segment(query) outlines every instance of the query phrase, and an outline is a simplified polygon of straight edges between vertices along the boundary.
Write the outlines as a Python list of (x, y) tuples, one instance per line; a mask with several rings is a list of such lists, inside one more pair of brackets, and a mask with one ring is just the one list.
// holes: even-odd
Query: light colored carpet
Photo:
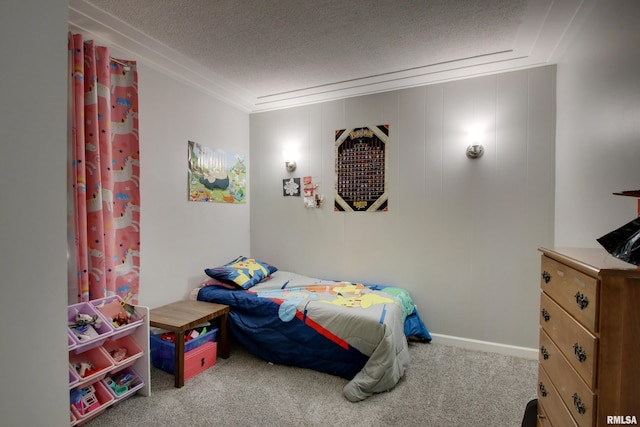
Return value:
[(86, 426), (268, 426), (272, 427), (287, 426), (430, 426), (520, 427), (526, 403), (536, 396), (537, 361), (492, 353), (473, 351), (433, 342), (429, 344), (410, 343), (411, 367), (396, 387), (388, 392), (375, 395), (361, 402), (351, 403), (342, 396), (342, 388), (348, 382), (341, 378), (305, 369), (270, 364), (255, 357), (234, 342), (229, 360), (218, 358), (216, 365), (186, 382), (183, 388), (173, 388), (173, 375), (151, 367), (151, 397), (134, 396), (106, 410), (104, 414), (89, 422)]

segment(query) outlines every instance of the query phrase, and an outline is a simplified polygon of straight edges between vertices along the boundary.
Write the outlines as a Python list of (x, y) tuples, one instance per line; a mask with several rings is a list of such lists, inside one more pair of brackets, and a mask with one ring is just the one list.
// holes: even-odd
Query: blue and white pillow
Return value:
[(260, 282), (269, 278), (271, 274), (277, 271), (277, 268), (265, 262), (251, 258), (240, 256), (234, 260), (220, 267), (204, 269), (204, 272), (210, 277), (235, 286), (241, 289), (248, 289)]

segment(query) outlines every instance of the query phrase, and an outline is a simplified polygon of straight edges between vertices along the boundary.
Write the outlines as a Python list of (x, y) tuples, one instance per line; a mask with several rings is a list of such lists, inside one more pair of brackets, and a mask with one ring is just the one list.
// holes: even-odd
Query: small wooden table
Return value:
[(175, 387), (179, 388), (184, 385), (184, 353), (185, 343), (184, 336), (186, 331), (204, 322), (220, 317), (220, 328), (218, 342), (218, 354), (225, 359), (229, 357), (229, 345), (227, 331), (227, 318), (230, 308), (226, 305), (201, 301), (185, 300), (172, 303), (149, 310), (149, 325), (174, 332), (176, 337), (175, 344), (175, 358), (174, 365)]

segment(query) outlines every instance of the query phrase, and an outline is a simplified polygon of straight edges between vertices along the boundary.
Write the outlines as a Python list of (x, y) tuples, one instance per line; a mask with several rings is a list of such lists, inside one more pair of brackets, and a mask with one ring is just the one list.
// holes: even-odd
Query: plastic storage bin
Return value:
[(134, 332), (135, 328), (141, 324), (144, 318), (135, 312), (129, 316), (129, 323), (121, 325), (113, 321), (119, 315), (125, 316), (126, 311), (124, 309), (122, 305), (123, 301), (118, 295), (107, 297), (94, 300), (90, 302), (96, 310), (110, 325), (114, 330), (114, 334), (120, 336), (124, 336)]
[(70, 329), (68, 331), (68, 350), (71, 350), (75, 348), (78, 344), (73, 333), (72, 333)]
[[(77, 344), (73, 350), (76, 354), (87, 350), (101, 346), (104, 342), (106, 338), (114, 333), (114, 329), (98, 312), (90, 303), (84, 302), (68, 306), (68, 311), (69, 331)], [(78, 328), (71, 326), (75, 323), (78, 312), (91, 317), (96, 317), (101, 320), (100, 325), (96, 327), (92, 325), (88, 332), (83, 339), (79, 337)]]
[[(158, 368), (173, 374), (174, 372), (175, 350), (175, 346), (172, 342), (161, 339), (159, 335), (150, 335), (150, 347), (151, 363)], [(186, 366), (187, 354), (199, 347), (210, 342), (215, 342), (218, 330), (218, 328), (213, 328), (208, 332), (200, 336), (185, 343), (185, 374), (186, 372)]]
[[(104, 384), (100, 381), (84, 387), (72, 390), (70, 396), (71, 410), (78, 423), (83, 423), (101, 414), (109, 406), (113, 403), (115, 399)], [(82, 395), (78, 403), (78, 393)]]
[(70, 365), (69, 370), (69, 387), (72, 388), (79, 384), (79, 377), (73, 368)]
[(139, 389), (144, 386), (144, 382), (138, 373), (131, 367), (127, 367), (115, 373), (111, 373), (105, 377), (102, 381), (114, 398), (114, 405), (125, 399), (134, 393)]
[[(119, 338), (115, 335), (106, 340), (102, 347), (112, 359), (114, 367), (109, 371), (113, 373), (132, 365), (139, 358), (143, 355), (143, 351), (137, 343), (129, 336), (124, 336)], [(125, 350), (125, 354), (124, 358), (119, 358), (118, 351), (121, 349)]]
[(217, 357), (217, 342), (208, 342), (203, 345), (185, 354), (184, 369), (184, 381), (186, 381), (194, 376), (215, 365)]
[[(101, 379), (113, 368), (114, 364), (113, 360), (107, 352), (101, 347), (96, 347), (79, 354), (70, 354), (69, 357), (70, 368), (77, 372), (79, 380), (75, 387), (77, 387), (91, 383)], [(82, 363), (86, 363), (92, 367), (92, 373), (82, 376), (78, 370)]]

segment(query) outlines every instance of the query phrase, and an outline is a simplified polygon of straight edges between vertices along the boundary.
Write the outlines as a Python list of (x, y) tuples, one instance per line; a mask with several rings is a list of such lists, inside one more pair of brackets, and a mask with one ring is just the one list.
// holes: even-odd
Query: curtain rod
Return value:
[(121, 61), (118, 60), (110, 56), (110, 61), (112, 61), (118, 64), (123, 66), (125, 69), (126, 70), (130, 70), (130, 65)]
[[(127, 69), (127, 71), (131, 69), (131, 66), (128, 64), (118, 60), (110, 56), (109, 57), (110, 61), (112, 61), (118, 64), (123, 66), (126, 71)], [(68, 39), (70, 39), (72, 35), (72, 34), (70, 31), (69, 34)], [(84, 42), (90, 42), (94, 40), (92, 40), (87, 40)]]

